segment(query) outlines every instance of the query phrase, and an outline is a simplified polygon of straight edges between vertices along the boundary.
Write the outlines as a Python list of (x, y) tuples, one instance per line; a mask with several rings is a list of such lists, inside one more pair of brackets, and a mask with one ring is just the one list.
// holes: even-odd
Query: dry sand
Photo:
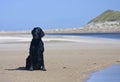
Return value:
[(0, 82), (85, 82), (85, 80), (88, 77), (89, 73), (103, 68), (109, 65), (114, 64), (120, 64), (120, 41), (118, 40), (110, 40), (90, 38), (81, 38), (81, 42), (63, 41), (49, 41), (45, 42), (45, 50), (44, 54), (45, 58), (45, 64), (47, 71), (28, 71), (24, 70), (26, 57), (28, 56), (29, 52), (29, 47), (30, 43), (28, 42), (20, 42), (14, 43), (16, 42), (10, 43), (0, 43)]

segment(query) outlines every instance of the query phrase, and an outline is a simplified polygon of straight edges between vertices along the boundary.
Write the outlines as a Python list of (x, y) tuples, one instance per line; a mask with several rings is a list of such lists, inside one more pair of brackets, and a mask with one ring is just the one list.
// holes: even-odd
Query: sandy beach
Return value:
[(90, 73), (101, 69), (113, 64), (120, 64), (120, 40), (104, 39), (97, 38), (71, 37), (47, 37), (43, 38), (45, 47), (44, 57), (45, 61), (45, 64), (47, 71), (38, 71), (40, 70), (34, 71), (30, 71), (24, 70), (26, 59), (29, 53), (29, 48), (31, 37), (31, 36), (24, 37), (19, 35), (13, 36), (9, 35), (11, 34), (6, 34), (4, 35), (0, 35), (0, 82), (85, 82), (85, 81)]

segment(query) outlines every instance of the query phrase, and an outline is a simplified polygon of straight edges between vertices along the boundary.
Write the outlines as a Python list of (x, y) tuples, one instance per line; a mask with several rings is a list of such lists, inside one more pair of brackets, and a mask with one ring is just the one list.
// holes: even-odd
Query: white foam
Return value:
[[(4, 36), (0, 36), (0, 40), (1, 44), (3, 42), (30, 42), (32, 38), (30, 37), (18, 37)], [(81, 40), (70, 37), (72, 38), (70, 38), (66, 37), (68, 38), (63, 37), (65, 38), (61, 37), (57, 37), (59, 38), (55, 37), (50, 38), (52, 37), (46, 37), (42, 39), (44, 40), (42, 41), (66, 41), (77, 42), (81, 42)]]
[[(0, 42), (4, 41), (2, 42), (7, 41), (7, 42), (10, 41), (31, 41), (32, 38), (30, 37), (16, 37), (4, 36), (5, 37), (1, 36), (0, 37)], [(72, 40), (63, 38), (58, 38), (54, 37), (56, 38), (43, 38), (43, 41), (74, 41), (76, 40)]]
[(0, 42), (14, 42), (12, 41), (16, 42), (20, 42), (29, 41), (32, 39), (29, 37), (17, 37), (5, 36), (0, 36)]
[[(115, 41), (116, 40), (99, 39), (95, 38), (85, 38), (81, 37), (83, 38), (77, 37), (45, 37), (44, 36), (43, 41), (48, 41), (46, 42), (53, 41), (63, 41), (72, 42), (76, 42), (89, 43), (107, 43)], [(7, 36), (0, 36), (0, 43), (11, 42), (30, 42), (32, 38), (33, 37), (21, 37)]]

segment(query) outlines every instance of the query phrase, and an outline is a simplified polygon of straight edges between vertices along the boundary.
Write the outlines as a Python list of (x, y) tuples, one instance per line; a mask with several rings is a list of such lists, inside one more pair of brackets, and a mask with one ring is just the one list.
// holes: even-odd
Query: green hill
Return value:
[(112, 21), (120, 21), (120, 11), (108, 10), (104, 12), (95, 18), (93, 19), (89, 22), (87, 23), (95, 22), (99, 22)]
[(54, 29), (50, 30), (52, 29), (46, 31), (46, 33), (108, 33), (115, 32), (113, 33), (118, 32), (120, 32), (120, 11), (108, 10), (104, 12), (90, 21), (91, 22), (87, 22), (89, 23), (79, 28), (75, 28), (61, 29)]

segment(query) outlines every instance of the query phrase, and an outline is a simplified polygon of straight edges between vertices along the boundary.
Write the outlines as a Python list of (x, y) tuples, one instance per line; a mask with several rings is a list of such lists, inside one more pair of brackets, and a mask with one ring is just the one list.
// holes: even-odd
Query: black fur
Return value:
[(45, 35), (42, 29), (38, 27), (35, 27), (32, 31), (31, 33), (33, 37), (33, 38), (30, 45), (29, 51), (29, 55), (26, 60), (26, 69), (29, 70), (41, 70), (46, 71), (44, 64), (44, 58), (43, 54), (44, 50), (44, 44), (41, 38)]

